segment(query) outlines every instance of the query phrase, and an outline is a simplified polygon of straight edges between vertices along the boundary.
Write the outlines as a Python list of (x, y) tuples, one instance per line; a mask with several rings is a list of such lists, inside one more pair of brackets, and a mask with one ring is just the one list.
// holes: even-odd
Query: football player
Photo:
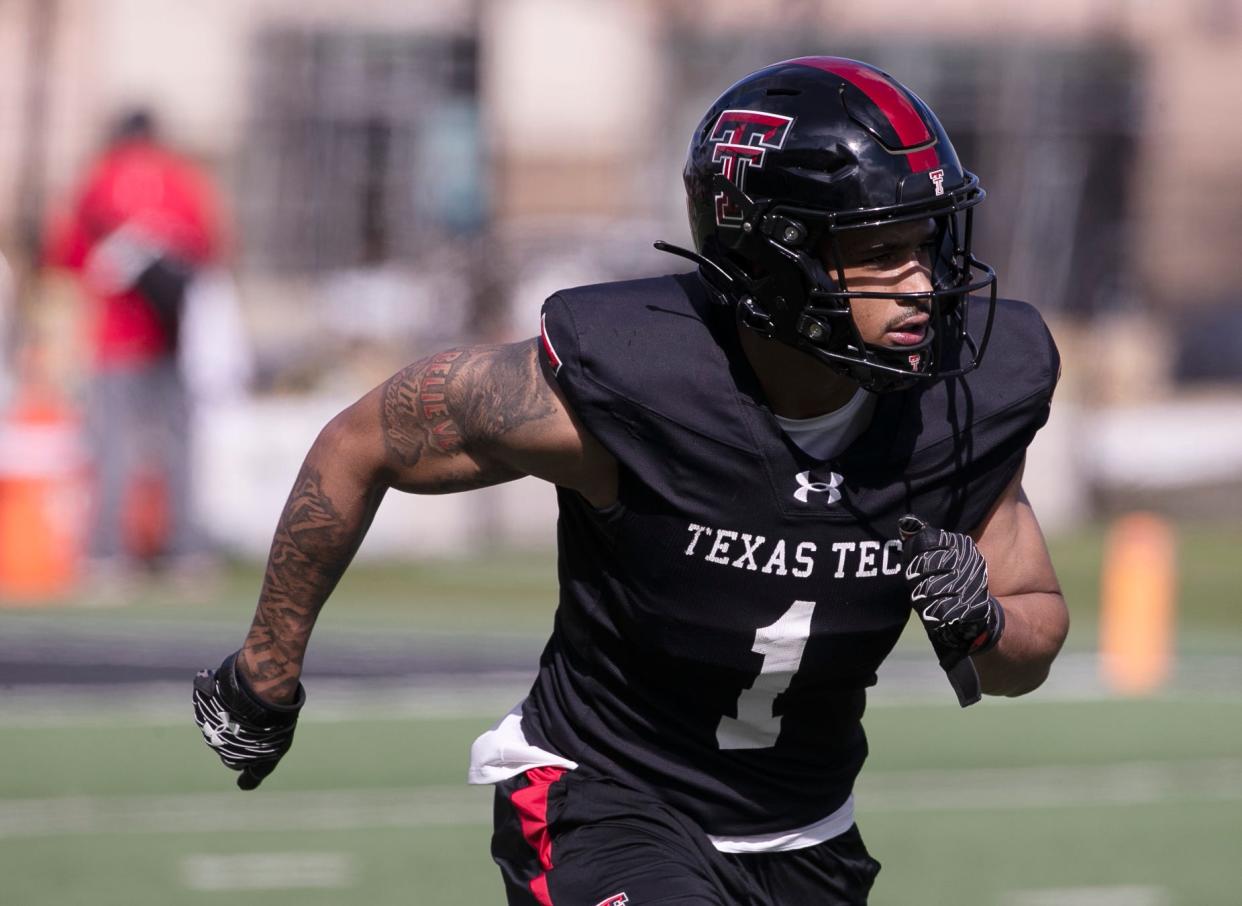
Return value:
[(1067, 632), (1067, 614), (1044, 542), (1021, 485), (1025, 448), (1046, 419), (1059, 365), (1053, 340), (1032, 306), (996, 298), (995, 274), (972, 253), (972, 214), (985, 192), (960, 162), (937, 117), (907, 88), (875, 67), (837, 57), (807, 57), (779, 63), (741, 79), (714, 103), (693, 135), (684, 174), (695, 250), (661, 246), (696, 262), (693, 273), (560, 291), (545, 303), (538, 337), (511, 345), (452, 348), (411, 364), (328, 423), (307, 455), (276, 530), (256, 616), (241, 650), (195, 680), (196, 715), (209, 743), (252, 789), (288, 749), (303, 696), (302, 660), (317, 613), (355, 552), (387, 488), (416, 493), (461, 491), (533, 474), (558, 486), (560, 598), (554, 628), (529, 695), (473, 745), (470, 781), (497, 785), (493, 848), (510, 904), (864, 904), (878, 868), (855, 828), (852, 786), (867, 753), (861, 721), (867, 690), (914, 609), (963, 707), (985, 693), (1020, 696), (1041, 684)]

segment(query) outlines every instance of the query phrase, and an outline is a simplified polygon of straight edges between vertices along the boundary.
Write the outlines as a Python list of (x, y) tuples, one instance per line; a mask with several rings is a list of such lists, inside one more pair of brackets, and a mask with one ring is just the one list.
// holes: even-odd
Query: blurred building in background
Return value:
[[(1236, 239), (1242, 224), (1242, 0), (1056, 0), (822, 2), (602, 0), (445, 0), (439, 3), (320, 0), (11, 0), (0, 11), (0, 245), (14, 268), (17, 301), (6, 349), (42, 343), (66, 388), (79, 379), (60, 309), (72, 303), (32, 272), (46, 199), (63, 194), (109, 116), (137, 102), (155, 108), (180, 146), (199, 158), (227, 190), (239, 236), (234, 266), (256, 364), (252, 397), (212, 408), (199, 435), (204, 515), (218, 542), (262, 553), (298, 461), (323, 421), (397, 367), (451, 342), (531, 336), (543, 297), (562, 286), (679, 270), (681, 263), (651, 250), (652, 239), (688, 242), (679, 172), (689, 134), (709, 102), (735, 79), (769, 62), (815, 52), (851, 56), (877, 63), (917, 90), (941, 116), (963, 160), (979, 174), (990, 195), (979, 216), (981, 256), (997, 265), (1003, 293), (1034, 301), (1052, 322), (1065, 356), (1065, 376), (1052, 423), (1032, 455), (1027, 484), (1050, 529), (1142, 503), (1176, 511), (1237, 513), (1242, 491), (1242, 307)], [(375, 553), (452, 551), (474, 541), (551, 540), (553, 502), (546, 490), (520, 482), (476, 495), (387, 503), (366, 550)]]

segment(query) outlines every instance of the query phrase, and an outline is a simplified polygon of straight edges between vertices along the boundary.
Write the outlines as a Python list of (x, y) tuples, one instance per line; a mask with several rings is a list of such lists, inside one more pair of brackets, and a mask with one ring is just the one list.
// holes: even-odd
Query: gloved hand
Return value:
[(907, 515), (899, 520), (907, 585), (910, 591), (912, 606), (922, 622), (941, 666), (948, 674), (964, 706), (978, 700), (978, 680), (967, 657), (988, 651), (998, 643), (1004, 628), (1004, 612), (998, 601), (989, 594), (987, 565), (972, 540), (966, 535), (929, 527), (917, 516)]
[(253, 790), (271, 772), (291, 746), (298, 714), (305, 701), (305, 689), (299, 684), (292, 705), (281, 705), (262, 701), (236, 668), (237, 652), (226, 658), (215, 672), (207, 668), (198, 672), (193, 685), (194, 716), (205, 740), (227, 767), (241, 772), (236, 784), (243, 790)]

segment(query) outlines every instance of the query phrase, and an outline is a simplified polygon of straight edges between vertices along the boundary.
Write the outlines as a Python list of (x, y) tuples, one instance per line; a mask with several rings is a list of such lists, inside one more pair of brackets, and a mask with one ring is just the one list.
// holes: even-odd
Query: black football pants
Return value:
[(509, 906), (648, 906), (653, 903), (691, 906), (863, 906), (881, 865), (868, 855), (856, 827), (824, 843), (803, 849), (775, 853), (733, 854), (717, 852), (704, 833), (687, 818), (649, 796), (579, 770), (539, 767), (497, 785), (492, 853), (502, 872)]

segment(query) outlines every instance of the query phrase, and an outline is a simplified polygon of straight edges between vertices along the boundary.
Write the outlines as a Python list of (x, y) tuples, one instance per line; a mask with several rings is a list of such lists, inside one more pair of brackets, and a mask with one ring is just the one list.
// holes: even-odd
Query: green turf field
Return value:
[[(0, 729), (6, 767), (0, 787), (0, 862), (5, 904), (192, 904), (258, 890), (267, 904), (480, 904), (500, 902), (498, 884), (487, 857), (489, 795), (460, 784), (466, 748), (487, 718), (323, 723), (307, 717), (293, 753), (257, 794), (230, 792), (225, 774), (187, 726), (129, 728), (120, 716), (97, 726)], [(1242, 699), (1230, 702), (1171, 701), (992, 704), (963, 714), (948, 706), (880, 707), (868, 716), (874, 754), (858, 791), (859, 821), (874, 853), (886, 864), (872, 900), (878, 904), (1038, 903), (1037, 892), (1057, 891), (1049, 902), (1235, 904), (1242, 872)]]
[[(2, 906), (153, 905), (261, 901), (265, 904), (500, 904), (500, 886), (487, 854), (490, 793), (462, 784), (468, 744), (496, 712), (467, 706), (458, 716), (377, 719), (375, 712), (306, 714), (293, 752), (257, 794), (237, 793), (188, 720), (188, 701), (136, 717), (123, 702), (96, 704), (90, 714), (14, 712), (0, 690), (0, 898)], [(963, 712), (949, 704), (884, 704), (867, 712), (872, 754), (858, 791), (858, 818), (870, 848), (885, 865), (871, 901), (876, 904), (996, 904), (1000, 906), (1226, 906), (1242, 902), (1242, 687), (1226, 684), (1191, 694), (1184, 686), (1145, 700), (1043, 698), (991, 702)], [(499, 556), (484, 563), (362, 568), (347, 578), (324, 618), (325, 628), (378, 627), (400, 639), (426, 634), (457, 641), (481, 627), (527, 640), (543, 632), (550, 617), (550, 560)], [(1205, 528), (1182, 530), (1180, 641), (1185, 663), (1201, 655), (1242, 661), (1242, 610), (1232, 589), (1242, 532)], [(57, 626), (183, 624), (188, 632), (249, 619), (257, 571), (240, 567), (212, 600), (190, 608), (150, 599), (109, 611), (65, 607), (35, 612), (0, 612), (0, 632), (40, 619)], [(1054, 542), (1054, 554), (1076, 615), (1071, 647), (1090, 650), (1100, 537), (1088, 533)]]

